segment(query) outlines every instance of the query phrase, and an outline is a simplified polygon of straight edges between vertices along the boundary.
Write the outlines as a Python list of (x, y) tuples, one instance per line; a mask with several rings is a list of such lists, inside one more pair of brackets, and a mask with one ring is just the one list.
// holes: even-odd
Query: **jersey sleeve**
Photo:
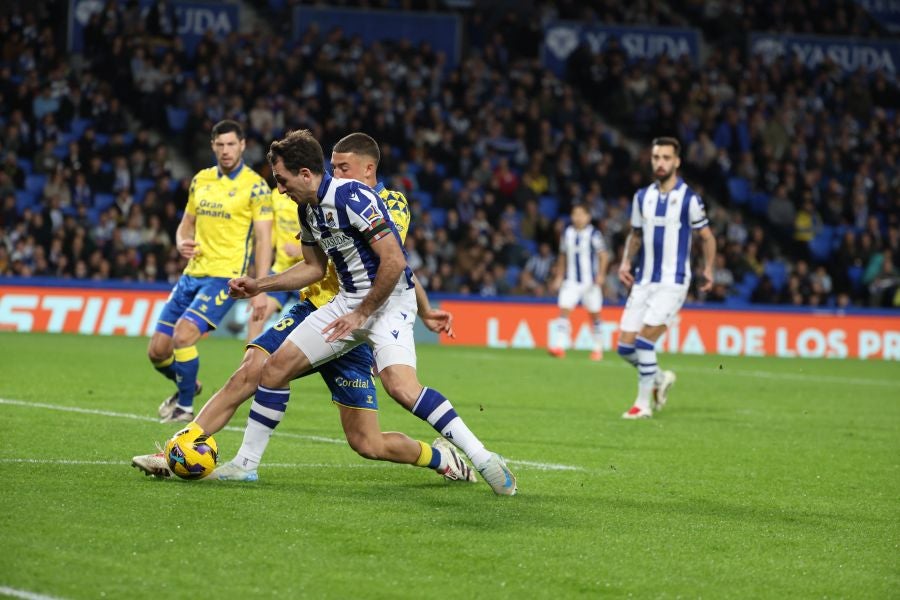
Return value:
[(363, 234), (369, 242), (373, 242), (387, 235), (392, 233), (391, 229), (378, 197), (370, 188), (361, 185), (356, 187), (347, 197), (343, 207), (349, 223)]
[(561, 254), (566, 254), (568, 247), (567, 243), (568, 235), (568, 228), (563, 230), (561, 237), (560, 235), (559, 252)]
[(689, 202), (689, 216), (692, 229), (701, 229), (709, 225), (709, 222), (706, 213), (704, 204), (701, 198), (696, 194), (692, 193)]
[(269, 221), (273, 220), (274, 213), (272, 195), (271, 190), (266, 181), (261, 178), (252, 185), (250, 195), (251, 208), (253, 221)]
[(197, 185), (197, 174), (192, 179), (189, 190), (188, 199), (185, 210), (186, 213), (192, 215), (196, 216), (196, 209), (195, 192)]
[(596, 230), (593, 233), (591, 241), (593, 249), (595, 253), (601, 253), (607, 251), (607, 247), (604, 239), (600, 231)]
[(318, 245), (309, 226), (306, 216), (306, 209), (298, 206), (298, 218), (300, 225), (300, 233), (296, 236), (301, 242), (301, 244), (309, 246)]
[(631, 224), (632, 228), (639, 229), (643, 228), (643, 217), (641, 207), (641, 201), (643, 196), (640, 191), (635, 194), (633, 198), (631, 218)]

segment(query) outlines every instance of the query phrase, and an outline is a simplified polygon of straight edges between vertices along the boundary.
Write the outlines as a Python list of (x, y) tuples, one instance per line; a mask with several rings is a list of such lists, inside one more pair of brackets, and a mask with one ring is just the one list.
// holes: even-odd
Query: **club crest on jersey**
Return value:
[(335, 217), (333, 213), (331, 212), (327, 212), (326, 215), (326, 222), (327, 226), (331, 227), (335, 227), (336, 225)]
[(381, 220), (383, 220), (383, 216), (377, 207), (374, 203), (370, 203), (360, 214), (361, 217), (366, 220), (369, 224), (373, 224)]

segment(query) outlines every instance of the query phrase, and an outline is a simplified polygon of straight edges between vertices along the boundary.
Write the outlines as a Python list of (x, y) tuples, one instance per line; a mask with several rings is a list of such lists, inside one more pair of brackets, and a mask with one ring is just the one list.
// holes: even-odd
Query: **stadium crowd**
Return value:
[[(268, 142), (292, 128), (310, 128), (326, 149), (349, 131), (366, 131), (382, 144), (381, 176), (410, 199), (413, 224), (407, 243), (410, 263), (428, 290), (458, 294), (549, 296), (559, 236), (574, 203), (586, 204), (615, 254), (609, 270), (617, 270), (634, 192), (650, 181), (648, 148), (633, 156), (619, 130), (645, 146), (654, 135), (674, 134), (681, 140), (684, 178), (705, 198), (719, 246), (714, 289), (698, 301), (826, 306), (900, 306), (898, 255), (900, 251), (900, 115), (897, 82), (880, 73), (843, 74), (831, 63), (810, 71), (800, 63), (747, 56), (745, 42), (706, 33), (715, 42), (702, 65), (662, 58), (632, 64), (615, 44), (595, 56), (582, 47), (571, 56), (566, 80), (558, 79), (537, 60), (542, 18), (601, 16), (611, 22), (670, 24), (672, 11), (658, 12), (656, 3), (635, 3), (627, 11), (614, 2), (540, 3), (527, 21), (511, 13), (465, 12), (466, 53), (457, 67), (431, 48), (394, 39), (366, 47), (359, 38), (311, 28), (296, 42), (279, 33), (204, 38), (193, 55), (186, 52), (163, 11), (142, 14), (135, 3), (109, 2), (86, 26), (83, 67), (65, 55), (59, 33), (31, 11), (0, 17), (0, 195), (1, 203), (0, 275), (175, 281), (184, 263), (171, 244), (190, 181), (173, 179), (168, 145), (151, 142), (150, 129), (175, 142), (196, 169), (210, 165), (209, 132), (215, 121), (230, 117), (247, 125), (246, 162), (266, 175), (265, 152)], [(732, 12), (710, 15), (685, 1), (668, 3), (706, 31), (721, 31)], [(797, 3), (786, 24), (814, 15), (816, 2)], [(606, 298), (622, 301), (627, 293), (615, 277), (607, 277)], [(877, 35), (877, 29), (853, 11), (854, 28)], [(755, 23), (752, 9), (741, 17)]]

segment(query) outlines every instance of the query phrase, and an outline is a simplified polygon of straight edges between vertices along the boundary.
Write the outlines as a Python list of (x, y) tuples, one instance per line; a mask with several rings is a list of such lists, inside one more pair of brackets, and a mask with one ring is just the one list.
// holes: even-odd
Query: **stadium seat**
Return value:
[(545, 216), (551, 221), (556, 219), (559, 213), (559, 207), (557, 197), (550, 195), (540, 196), (538, 200), (539, 213)]
[(86, 129), (92, 126), (92, 119), (73, 119), (70, 125), (70, 133), (78, 139), (82, 137)]
[(744, 205), (749, 201), (751, 192), (750, 183), (742, 177), (733, 177), (728, 179), (727, 184), (730, 198), (733, 203), (740, 205)]
[(438, 176), (442, 178), (446, 176), (446, 168), (444, 164), (440, 163), (435, 163), (435, 172)]
[(99, 193), (94, 195), (94, 207), (100, 211), (104, 211), (114, 204), (115, 200), (114, 195), (110, 194), (103, 194)]
[(31, 160), (27, 158), (23, 158), (19, 157), (17, 161), (18, 166), (22, 169), (27, 176), (33, 172), (33, 166)]
[(775, 289), (780, 292), (783, 288), (787, 281), (788, 275), (788, 269), (784, 262), (777, 260), (767, 261), (764, 267), (764, 273), (769, 276)]
[(521, 239), (520, 243), (530, 255), (534, 255), (538, 253), (538, 244), (535, 240), (529, 239)]
[(433, 198), (431, 193), (420, 190), (414, 193), (414, 198), (419, 201), (420, 205), (423, 210), (427, 210), (431, 207)]
[(734, 290), (737, 292), (737, 296), (743, 300), (748, 301), (759, 282), (759, 277), (753, 273), (746, 273), (741, 281), (734, 286)]
[(754, 193), (750, 195), (749, 200), (750, 209), (753, 214), (760, 215), (766, 215), (769, 202), (769, 196), (764, 193), (760, 192), (758, 193)]
[(43, 189), (48, 179), (47, 175), (41, 174), (30, 174), (26, 176), (25, 183), (25, 189), (33, 194), (37, 195), (39, 197), (43, 193)]
[(106, 134), (97, 133), (95, 136), (95, 139), (98, 146), (103, 147), (108, 146), (110, 136)]
[(516, 266), (507, 266), (505, 277), (508, 284), (513, 287), (517, 285), (520, 274), (522, 269)]
[(434, 227), (439, 228), (445, 227), (447, 220), (447, 210), (440, 208), (430, 208), (429, 213)]
[(134, 183), (134, 198), (136, 202), (141, 202), (146, 194), (147, 191), (155, 187), (156, 183), (153, 179), (142, 178), (140, 179), (136, 179)]
[(93, 207), (87, 209), (87, 217), (89, 222), (91, 226), (96, 226), (99, 222), (99, 216), (101, 211), (98, 209)]
[(860, 290), (862, 283), (862, 279), (864, 272), (864, 268), (858, 265), (854, 265), (848, 268), (847, 275), (854, 293)]
[(38, 196), (33, 193), (26, 190), (18, 190), (15, 192), (16, 200), (16, 206), (17, 212), (20, 216), (26, 208), (32, 208), (33, 210), (39, 208)]
[(188, 111), (184, 109), (181, 109), (169, 106), (166, 110), (167, 119), (169, 127), (172, 131), (179, 132), (183, 131), (186, 126), (188, 118)]
[(823, 226), (815, 236), (809, 243), (809, 247), (812, 258), (818, 263), (826, 263), (831, 256), (833, 248), (833, 241), (834, 229), (829, 226)]
[(65, 144), (60, 144), (55, 146), (53, 150), (53, 154), (56, 158), (60, 160), (64, 160), (69, 154), (68, 146)]

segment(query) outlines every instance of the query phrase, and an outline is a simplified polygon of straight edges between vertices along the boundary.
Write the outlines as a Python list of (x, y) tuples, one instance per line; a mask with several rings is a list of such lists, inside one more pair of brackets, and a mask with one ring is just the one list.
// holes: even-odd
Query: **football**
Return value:
[(188, 435), (177, 435), (167, 441), (165, 448), (165, 456), (169, 467), (174, 474), (183, 479), (201, 479), (210, 474), (215, 468), (217, 462), (218, 450), (216, 442), (211, 436), (203, 435), (192, 438)]

